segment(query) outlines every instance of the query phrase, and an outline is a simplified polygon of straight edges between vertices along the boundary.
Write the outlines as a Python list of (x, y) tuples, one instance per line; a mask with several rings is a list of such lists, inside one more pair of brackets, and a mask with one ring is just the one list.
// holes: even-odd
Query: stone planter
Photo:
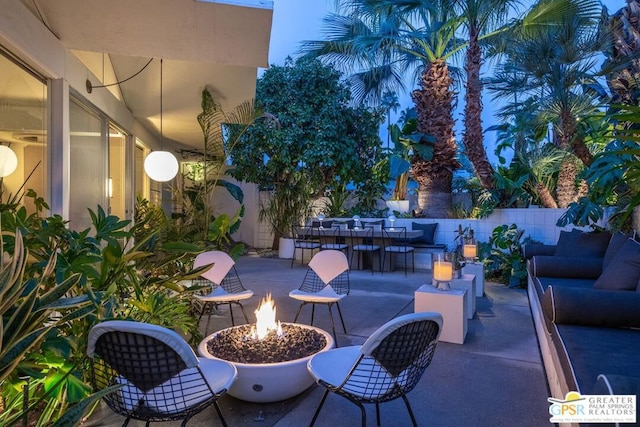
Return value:
[(288, 259), (293, 258), (295, 249), (294, 239), (281, 237), (279, 240), (279, 258)]
[(409, 200), (387, 200), (386, 205), (390, 211), (396, 211), (402, 214), (405, 214), (409, 212)]

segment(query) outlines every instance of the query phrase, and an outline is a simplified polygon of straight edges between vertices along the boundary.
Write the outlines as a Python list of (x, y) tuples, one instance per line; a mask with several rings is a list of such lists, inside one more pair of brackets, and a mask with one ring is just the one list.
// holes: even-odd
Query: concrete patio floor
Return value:
[[(464, 345), (439, 342), (432, 364), (428, 367), (417, 386), (408, 396), (419, 426), (502, 426), (537, 427), (550, 425), (547, 398), (549, 394), (536, 340), (525, 289), (508, 289), (503, 285), (485, 282), (485, 296), (477, 299), (476, 315), (468, 323), (468, 331)], [(430, 274), (425, 271), (409, 272), (407, 278), (401, 269), (394, 272), (381, 274), (354, 270), (350, 273), (351, 293), (341, 304), (348, 334), (341, 334), (338, 326), (338, 341), (340, 346), (361, 344), (379, 326), (396, 316), (413, 312), (413, 293), (419, 286), (430, 281)], [(244, 305), (251, 320), (252, 312), (267, 293), (271, 293), (276, 305), (278, 320), (292, 322), (299, 304), (287, 296), (289, 291), (298, 287), (307, 269), (298, 263), (291, 269), (289, 260), (259, 257), (255, 254), (249, 254), (238, 261), (236, 267), (246, 288), (254, 290), (255, 296)], [(226, 395), (219, 402), (228, 426), (293, 427), (308, 425), (324, 390), (321, 386), (314, 385), (300, 395), (285, 401), (273, 403), (248, 403)], [(344, 398), (330, 394), (316, 422), (317, 426), (351, 426), (360, 424), (360, 410)], [(383, 426), (409, 426), (411, 422), (403, 402), (398, 400), (381, 405), (381, 422)], [(92, 426), (121, 426), (124, 419), (103, 406), (86, 424)], [(210, 407), (188, 422), (189, 426), (221, 425), (214, 408)], [(209, 333), (231, 326), (227, 311), (211, 318)], [(326, 309), (320, 307), (316, 314), (315, 326), (331, 331)], [(375, 425), (375, 406), (367, 405), (367, 426)], [(298, 322), (309, 323), (311, 311), (305, 307)], [(238, 323), (243, 323), (240, 310), (234, 310)], [(160, 426), (178, 426), (178, 422), (156, 424)], [(142, 426), (142, 422), (130, 421), (129, 426)], [(203, 317), (201, 327), (203, 331), (207, 320)]]

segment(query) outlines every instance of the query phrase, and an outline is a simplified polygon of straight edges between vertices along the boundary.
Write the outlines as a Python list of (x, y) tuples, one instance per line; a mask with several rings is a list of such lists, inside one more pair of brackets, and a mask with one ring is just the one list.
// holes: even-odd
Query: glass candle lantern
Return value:
[(354, 222), (353, 230), (359, 230), (359, 223), (360, 217), (358, 215), (354, 215), (352, 218)]
[(443, 260), (441, 254), (436, 254), (438, 255), (434, 255), (432, 267), (433, 277), (436, 288), (440, 290), (446, 290), (450, 289), (450, 283), (453, 278), (453, 263), (450, 261)]
[(323, 222), (325, 218), (325, 215), (323, 213), (319, 213), (318, 215), (319, 225), (319, 229), (323, 230), (321, 229), (325, 228), (323, 226)]
[(394, 224), (396, 220), (396, 217), (394, 215), (390, 215), (388, 218), (390, 225), (390, 230), (394, 231)]
[(472, 260), (476, 258), (477, 256), (477, 246), (476, 242), (472, 240), (469, 240), (464, 242), (463, 249), (463, 257), (466, 259)]

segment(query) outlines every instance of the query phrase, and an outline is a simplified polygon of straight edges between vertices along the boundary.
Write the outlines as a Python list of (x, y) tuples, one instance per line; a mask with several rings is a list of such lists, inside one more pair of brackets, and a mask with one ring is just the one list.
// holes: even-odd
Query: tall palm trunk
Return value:
[[(570, 203), (575, 202), (579, 198), (577, 177), (578, 175), (578, 167), (576, 160), (581, 161), (585, 166), (589, 166), (592, 162), (593, 158), (577, 128), (577, 119), (566, 109), (561, 113), (560, 120), (560, 126), (556, 134), (557, 137), (555, 143), (558, 148), (568, 152), (563, 161), (561, 167), (558, 177), (557, 192), (557, 203), (560, 208), (564, 208), (568, 207)], [(569, 154), (571, 152), (575, 155)]]
[(419, 185), (418, 192), (418, 204), (424, 216), (434, 218), (447, 218), (452, 210), (452, 187), (453, 173), (460, 165), (456, 157), (456, 145), (454, 137), (454, 122), (453, 115), (454, 95), (451, 88), (453, 82), (446, 62), (442, 59), (438, 59), (427, 65), (421, 77), (420, 89), (412, 91), (412, 99), (415, 103), (418, 123), (418, 131), (434, 136), (435, 140), (432, 158), (428, 161), (417, 155), (412, 156), (410, 172)]
[(481, 51), (478, 41), (478, 29), (474, 26), (470, 26), (470, 34), (469, 45), (466, 55), (465, 69), (466, 75), (466, 91), (465, 96), (464, 119), (465, 131), (463, 137), (463, 143), (465, 147), (467, 155), (474, 168), (475, 173), (483, 188), (488, 189), (493, 188), (494, 169), (488, 159), (483, 144), (483, 134), (481, 114), (482, 114), (482, 85), (480, 77), (480, 73), (482, 60)]

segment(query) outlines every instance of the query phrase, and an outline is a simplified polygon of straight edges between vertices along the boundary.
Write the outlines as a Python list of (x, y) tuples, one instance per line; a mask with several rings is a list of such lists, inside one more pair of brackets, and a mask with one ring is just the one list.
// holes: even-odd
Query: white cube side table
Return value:
[(467, 306), (466, 289), (453, 289), (446, 291), (438, 290), (431, 285), (424, 284), (414, 294), (415, 301), (414, 312), (438, 312), (442, 314), (443, 318), (443, 326), (439, 340), (459, 344), (463, 344), (467, 331)]
[(476, 280), (476, 297), (484, 297), (484, 264), (477, 262), (473, 262), (471, 263), (467, 262), (465, 266), (461, 269), (463, 274), (471, 274), (475, 275)]
[(450, 283), (451, 288), (460, 289), (466, 289), (467, 291), (466, 295), (467, 303), (467, 318), (472, 319), (476, 311), (476, 276), (471, 274), (461, 274), (459, 278), (452, 279)]

